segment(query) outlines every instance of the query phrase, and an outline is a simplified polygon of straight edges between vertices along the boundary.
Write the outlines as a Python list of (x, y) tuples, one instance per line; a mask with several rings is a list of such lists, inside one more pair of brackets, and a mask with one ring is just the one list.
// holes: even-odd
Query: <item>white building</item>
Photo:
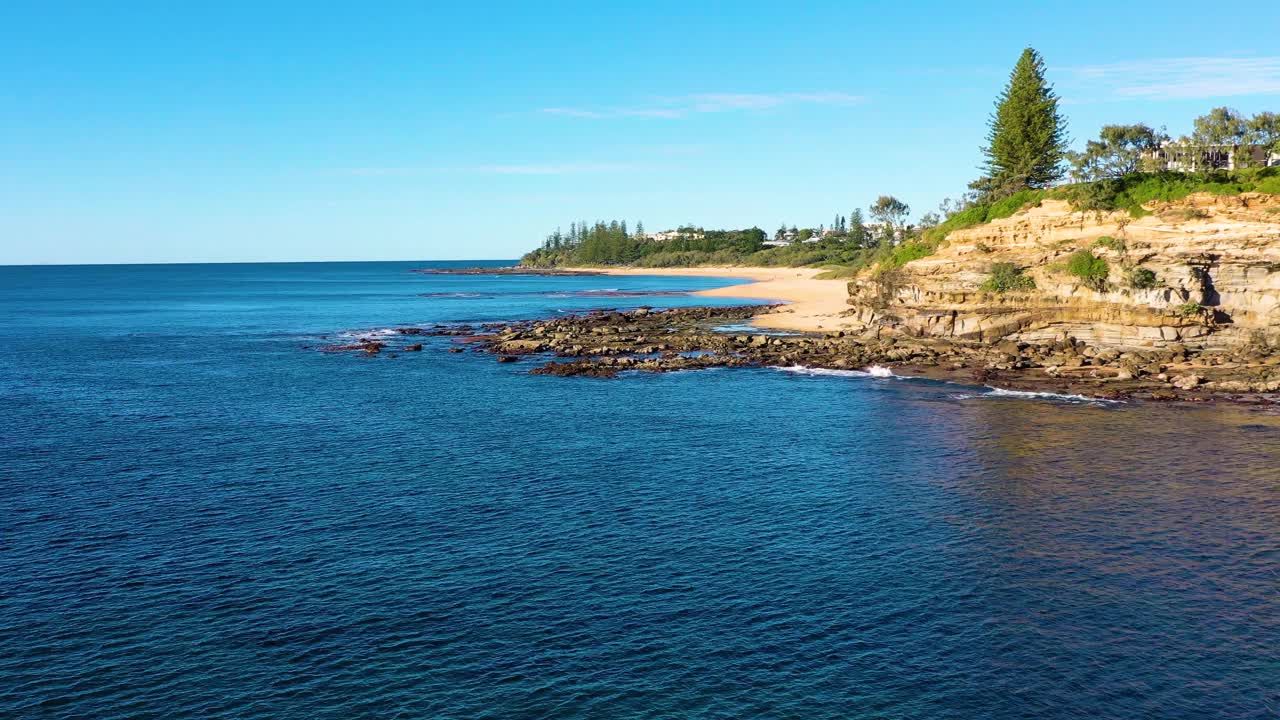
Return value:
[(674, 229), (648, 234), (647, 238), (651, 240), (661, 242), (683, 237), (695, 239), (701, 239), (703, 235), (702, 231), (697, 231), (685, 229)]
[(1192, 172), (1215, 169), (1235, 170), (1239, 161), (1243, 160), (1242, 166), (1253, 167), (1263, 167), (1280, 166), (1280, 153), (1270, 151), (1263, 145), (1198, 145), (1183, 141), (1166, 141), (1157, 149), (1145, 154), (1143, 166), (1146, 171), (1156, 172), (1165, 170), (1187, 172)]

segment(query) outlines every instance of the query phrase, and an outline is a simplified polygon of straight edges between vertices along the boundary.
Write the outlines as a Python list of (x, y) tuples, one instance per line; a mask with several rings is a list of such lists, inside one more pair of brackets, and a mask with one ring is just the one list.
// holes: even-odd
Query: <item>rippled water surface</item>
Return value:
[(0, 269), (0, 717), (11, 718), (536, 718), (1274, 718), (1280, 703), (1280, 417), (1237, 408), (1101, 404), (994, 395), (982, 389), (893, 378), (756, 370), (626, 376), (610, 381), (540, 377), (480, 354), (448, 354), (449, 338), (425, 338), (424, 352), (370, 359), (310, 350), (338, 333), (433, 322), (511, 319), (600, 306), (696, 304), (700, 299), (650, 292), (712, 287), (713, 279), (424, 276), (406, 272), (415, 264), (353, 264)]

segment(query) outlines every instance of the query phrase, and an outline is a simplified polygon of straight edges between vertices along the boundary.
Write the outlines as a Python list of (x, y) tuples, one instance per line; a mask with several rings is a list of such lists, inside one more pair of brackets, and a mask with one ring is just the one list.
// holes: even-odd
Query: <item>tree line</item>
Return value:
[(541, 245), (522, 259), (523, 264), (536, 267), (611, 265), (655, 265), (678, 264), (676, 260), (713, 258), (720, 262), (754, 262), (767, 265), (781, 265), (802, 257), (817, 261), (848, 261), (854, 252), (893, 246), (929, 224), (936, 224), (937, 213), (927, 213), (922, 224), (909, 225), (910, 206), (893, 196), (883, 195), (870, 205), (869, 214), (873, 222), (868, 224), (861, 209), (855, 208), (847, 216), (837, 215), (831, 227), (798, 228), (784, 224), (772, 235), (775, 240), (791, 239), (797, 247), (767, 247), (768, 234), (758, 227), (732, 230), (682, 226), (671, 236), (658, 239), (645, 233), (643, 222), (637, 222), (631, 232), (625, 220), (571, 222), (567, 233), (559, 228), (547, 235)]
[(1088, 140), (1083, 151), (1069, 154), (1075, 180), (1090, 181), (1117, 178), (1142, 171), (1151, 172), (1167, 170), (1171, 167), (1207, 172), (1221, 170), (1229, 164), (1238, 170), (1265, 165), (1269, 155), (1280, 152), (1280, 113), (1260, 112), (1248, 117), (1229, 107), (1218, 107), (1193, 120), (1193, 132), (1175, 140), (1162, 128), (1158, 130), (1142, 123), (1128, 125), (1118, 124), (1102, 126), (1097, 140)]
[(541, 267), (583, 265), (637, 264), (651, 256), (676, 253), (710, 253), (725, 252), (743, 255), (762, 250), (766, 235), (764, 231), (755, 227), (744, 230), (705, 230), (691, 226), (680, 227), (670, 239), (657, 240), (646, 234), (642, 222), (637, 222), (634, 231), (629, 231), (625, 219), (591, 223), (573, 222), (567, 233), (558, 228), (546, 237), (541, 246), (524, 257), (523, 264)]
[(1032, 48), (1024, 49), (990, 119), (987, 141), (983, 148), (985, 173), (970, 185), (970, 202), (994, 202), (1024, 190), (1049, 188), (1071, 175), (1072, 181), (1089, 182), (1120, 178), (1140, 172), (1180, 171), (1212, 174), (1231, 166), (1238, 171), (1265, 165), (1271, 154), (1280, 154), (1280, 114), (1262, 111), (1249, 117), (1229, 107), (1218, 107), (1194, 119), (1192, 132), (1175, 140), (1164, 130), (1143, 123), (1106, 125), (1077, 152), (1070, 152), (1066, 121), (1058, 109), (1059, 99), (1045, 78), (1043, 58)]

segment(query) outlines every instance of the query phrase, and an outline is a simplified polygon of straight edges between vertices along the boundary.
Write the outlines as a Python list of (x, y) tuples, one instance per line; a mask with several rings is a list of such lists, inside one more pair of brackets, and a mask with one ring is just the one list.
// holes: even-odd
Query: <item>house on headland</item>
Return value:
[(1186, 172), (1199, 172), (1207, 170), (1234, 170), (1247, 167), (1269, 167), (1280, 166), (1280, 153), (1264, 145), (1250, 144), (1198, 144), (1182, 140), (1163, 142), (1159, 148), (1148, 152), (1143, 156), (1143, 169), (1149, 172), (1171, 171)]
[(687, 227), (662, 231), (649, 234), (645, 238), (658, 242), (673, 240), (679, 238), (701, 239), (704, 235), (703, 231)]

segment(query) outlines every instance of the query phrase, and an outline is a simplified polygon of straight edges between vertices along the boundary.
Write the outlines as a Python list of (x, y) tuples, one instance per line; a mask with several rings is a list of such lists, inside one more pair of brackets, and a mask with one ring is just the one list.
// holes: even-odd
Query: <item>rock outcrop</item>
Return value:
[[(1095, 348), (1073, 337), (1038, 344), (1009, 339), (992, 343), (929, 336), (911, 337), (871, 330), (856, 336), (840, 329), (822, 334), (779, 335), (735, 332), (743, 321), (774, 310), (772, 305), (602, 310), (538, 320), (401, 329), (396, 335), (427, 339), (434, 350), (460, 354), (465, 348), (495, 356), (500, 364), (532, 360), (531, 375), (612, 378), (626, 372), (659, 373), (717, 368), (799, 367), (851, 371), (861, 375), (882, 373), (888, 366), (906, 375), (992, 385), (1007, 389), (1120, 399), (1199, 400), (1218, 398), (1251, 403), (1274, 404), (1280, 400), (1280, 351), (1247, 347), (1228, 351), (1205, 351), (1175, 342), (1162, 348), (1133, 351)], [(386, 343), (362, 337), (358, 343), (318, 348), (375, 357)], [(402, 348), (406, 352), (424, 352), (427, 345), (416, 342)]]
[[(992, 342), (1005, 339), (1036, 344), (1074, 337), (1092, 347), (1134, 352), (1178, 344), (1198, 350), (1223, 350), (1280, 343), (1280, 195), (1249, 193), (1237, 196), (1195, 195), (1175, 203), (1148, 203), (1148, 215), (1135, 220), (1126, 212), (1074, 213), (1064, 200), (1050, 200), (1006, 218), (950, 234), (938, 252), (892, 271), (871, 273), (850, 282), (852, 315), (864, 328), (887, 334)], [(1065, 270), (1069, 255), (1086, 248), (1107, 261), (1110, 271), (1105, 283), (1092, 288)], [(1013, 263), (1034, 280), (1036, 289), (998, 293), (980, 290), (995, 263)], [(1135, 288), (1128, 275), (1137, 267), (1155, 272), (1155, 287)]]
[(917, 376), (999, 385), (1009, 389), (1085, 394), (1105, 398), (1192, 399), (1229, 396), (1248, 402), (1272, 402), (1260, 395), (1280, 391), (1280, 353), (1250, 358), (1237, 353), (1201, 352), (1179, 344), (1141, 352), (1098, 350), (1074, 338), (1037, 344), (1007, 340), (996, 343), (953, 341), (934, 337), (908, 338), (852, 336), (844, 332), (782, 336), (734, 334), (715, 330), (715, 325), (742, 320), (769, 310), (770, 306), (710, 308), (641, 309), (628, 312), (602, 311), (491, 327), (489, 334), (464, 339), (483, 351), (498, 354), (498, 362), (510, 362), (524, 354), (555, 358), (530, 370), (531, 374), (607, 378), (629, 371), (656, 373), (714, 368), (793, 366), (839, 370), (859, 370), (875, 365), (887, 365)]

